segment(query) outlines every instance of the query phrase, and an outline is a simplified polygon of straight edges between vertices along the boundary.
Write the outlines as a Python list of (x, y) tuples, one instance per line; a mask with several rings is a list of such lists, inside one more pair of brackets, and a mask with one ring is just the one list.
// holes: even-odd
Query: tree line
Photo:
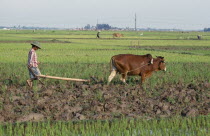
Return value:
[(210, 30), (210, 28), (204, 28), (204, 32), (209, 32)]

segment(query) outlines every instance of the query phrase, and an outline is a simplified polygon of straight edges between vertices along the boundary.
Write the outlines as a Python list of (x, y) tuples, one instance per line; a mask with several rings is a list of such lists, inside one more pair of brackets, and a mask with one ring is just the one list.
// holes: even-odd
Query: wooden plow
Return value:
[(90, 82), (90, 80), (82, 79), (73, 78), (59, 77), (55, 76), (41, 75), (36, 75), (33, 70), (29, 67), (28, 66), (29, 69), (35, 77), (37, 77), (39, 81), (43, 84), (45, 84), (38, 78), (45, 78), (56, 79), (70, 81), (84, 82)]
[(84, 82), (90, 82), (90, 80), (82, 79), (73, 78), (59, 77), (54, 76), (42, 75), (36, 75), (36, 77), (44, 78), (57, 79), (62, 80), (71, 81)]

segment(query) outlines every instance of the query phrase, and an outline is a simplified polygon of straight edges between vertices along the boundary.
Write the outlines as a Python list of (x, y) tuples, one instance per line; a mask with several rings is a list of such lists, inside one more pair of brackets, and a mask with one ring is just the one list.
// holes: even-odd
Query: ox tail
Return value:
[(112, 72), (112, 68), (115, 67), (115, 62), (114, 55), (110, 60), (110, 72)]

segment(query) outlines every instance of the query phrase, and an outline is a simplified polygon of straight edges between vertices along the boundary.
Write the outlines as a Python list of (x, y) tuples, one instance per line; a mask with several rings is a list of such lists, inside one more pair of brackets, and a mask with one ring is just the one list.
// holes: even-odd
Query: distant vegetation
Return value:
[(210, 28), (204, 28), (204, 32), (210, 32)]

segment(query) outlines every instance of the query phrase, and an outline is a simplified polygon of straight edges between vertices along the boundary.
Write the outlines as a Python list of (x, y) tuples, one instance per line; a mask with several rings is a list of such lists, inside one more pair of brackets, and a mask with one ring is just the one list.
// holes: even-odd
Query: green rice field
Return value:
[[(40, 68), (43, 74), (67, 77), (87, 78), (91, 75), (103, 79), (105, 83), (109, 74), (109, 63), (111, 56), (118, 54), (130, 53), (133, 54), (145, 54), (149, 53), (153, 55), (153, 57), (158, 56), (164, 56), (166, 60), (168, 72), (163, 75), (162, 73), (158, 73), (150, 79), (151, 82), (164, 83), (171, 82), (169, 83), (186, 82), (186, 83), (200, 81), (209, 81), (210, 79), (209, 65), (210, 51), (210, 33), (194, 32), (185, 33), (177, 32), (122, 32), (125, 36), (121, 38), (112, 38), (112, 32), (108, 31), (101, 32), (101, 39), (96, 39), (96, 31), (49, 31), (39, 30), (34, 33), (28, 30), (17, 31), (13, 30), (11, 31), (0, 31), (0, 61), (3, 65), (0, 66), (1, 70), (1, 78), (3, 79), (7, 78), (18, 79), (18, 84), (23, 84), (28, 77), (28, 73), (26, 69), (27, 55), (31, 47), (29, 42), (36, 40), (41, 42), (43, 49), (38, 51), (38, 59), (41, 63)], [(203, 34), (202, 40), (197, 40), (195, 36)], [(160, 76), (162, 80), (157, 80)], [(143, 33), (143, 37), (139, 35)]]
[[(39, 99), (39, 93), (44, 89), (36, 82), (34, 87), (31, 91), (26, 84), (26, 81), (29, 77), (27, 67), (27, 61), (28, 53), (31, 48), (30, 42), (38, 40), (43, 48), (37, 51), (38, 59), (41, 63), (39, 66), (42, 74), (54, 76), (75, 78), (88, 79), (92, 77), (96, 78), (100, 83), (91, 82), (90, 85), (100, 84), (106, 87), (108, 77), (110, 73), (110, 58), (115, 55), (120, 54), (133, 54), (142, 55), (150, 53), (153, 57), (162, 56), (165, 58), (167, 70), (166, 72), (160, 71), (155, 73), (143, 83), (144, 90), (151, 99), (164, 93), (164, 88), (170, 88), (176, 86), (177, 91), (183, 90), (178, 86), (196, 86), (194, 90), (199, 94), (202, 90), (207, 98), (210, 99), (210, 33), (206, 32), (145, 32), (119, 31), (116, 33), (122, 33), (125, 37), (117, 38), (113, 38), (112, 34), (117, 32), (111, 31), (102, 31), (100, 34), (101, 38), (97, 40), (96, 35), (97, 31), (50, 30), (37, 30), (34, 32), (31, 30), (0, 30), (0, 124), (0, 135), (5, 136), (21, 135), (30, 136), (65, 135), (88, 136), (114, 136), (123, 135), (136, 136), (140, 135), (145, 136), (173, 136), (205, 136), (209, 135), (210, 122), (209, 112), (210, 114), (210, 108), (205, 109), (205, 115), (201, 114), (191, 117), (181, 117), (178, 115), (166, 118), (156, 118), (148, 119), (146, 115), (140, 118), (129, 118), (125, 115), (121, 118), (113, 118), (105, 120), (90, 120), (86, 119), (81, 121), (76, 120), (66, 121), (64, 120), (56, 121), (51, 117), (47, 118), (43, 121), (35, 122), (15, 122), (16, 118), (12, 121), (6, 121), (10, 119), (3, 116), (3, 114), (11, 114), (4, 112), (4, 106), (8, 103), (12, 104), (12, 96), (25, 96), (16, 92), (24, 90), (25, 92), (30, 91), (34, 93), (32, 99)], [(70, 88), (74, 90), (74, 82), (70, 82), (48, 79), (44, 79), (45, 88), (51, 88), (59, 84), (61, 89), (67, 90)], [(128, 84), (125, 88), (128, 90), (132, 87), (138, 87), (140, 82), (140, 77), (136, 76), (132, 76), (127, 79)], [(124, 86), (119, 79), (121, 75), (117, 75), (110, 84), (116, 86), (120, 85)], [(100, 94), (102, 92), (99, 88), (96, 97), (101, 103)], [(178, 99), (170, 99), (169, 102), (173, 104), (178, 104)], [(37, 112), (37, 109), (29, 108), (29, 112)], [(14, 111), (18, 117), (23, 115), (23, 113)], [(202, 39), (198, 40), (196, 35), (202, 35)], [(204, 83), (205, 89), (199, 86)], [(91, 93), (86, 90), (87, 95)], [(202, 99), (195, 99), (202, 102)], [(25, 107), (30, 107), (30, 105), (25, 105)], [(1, 120), (1, 115), (5, 118)], [(186, 103), (185, 107), (189, 106)], [(24, 115), (29, 113), (24, 112)], [(47, 117), (52, 114), (46, 115)]]

